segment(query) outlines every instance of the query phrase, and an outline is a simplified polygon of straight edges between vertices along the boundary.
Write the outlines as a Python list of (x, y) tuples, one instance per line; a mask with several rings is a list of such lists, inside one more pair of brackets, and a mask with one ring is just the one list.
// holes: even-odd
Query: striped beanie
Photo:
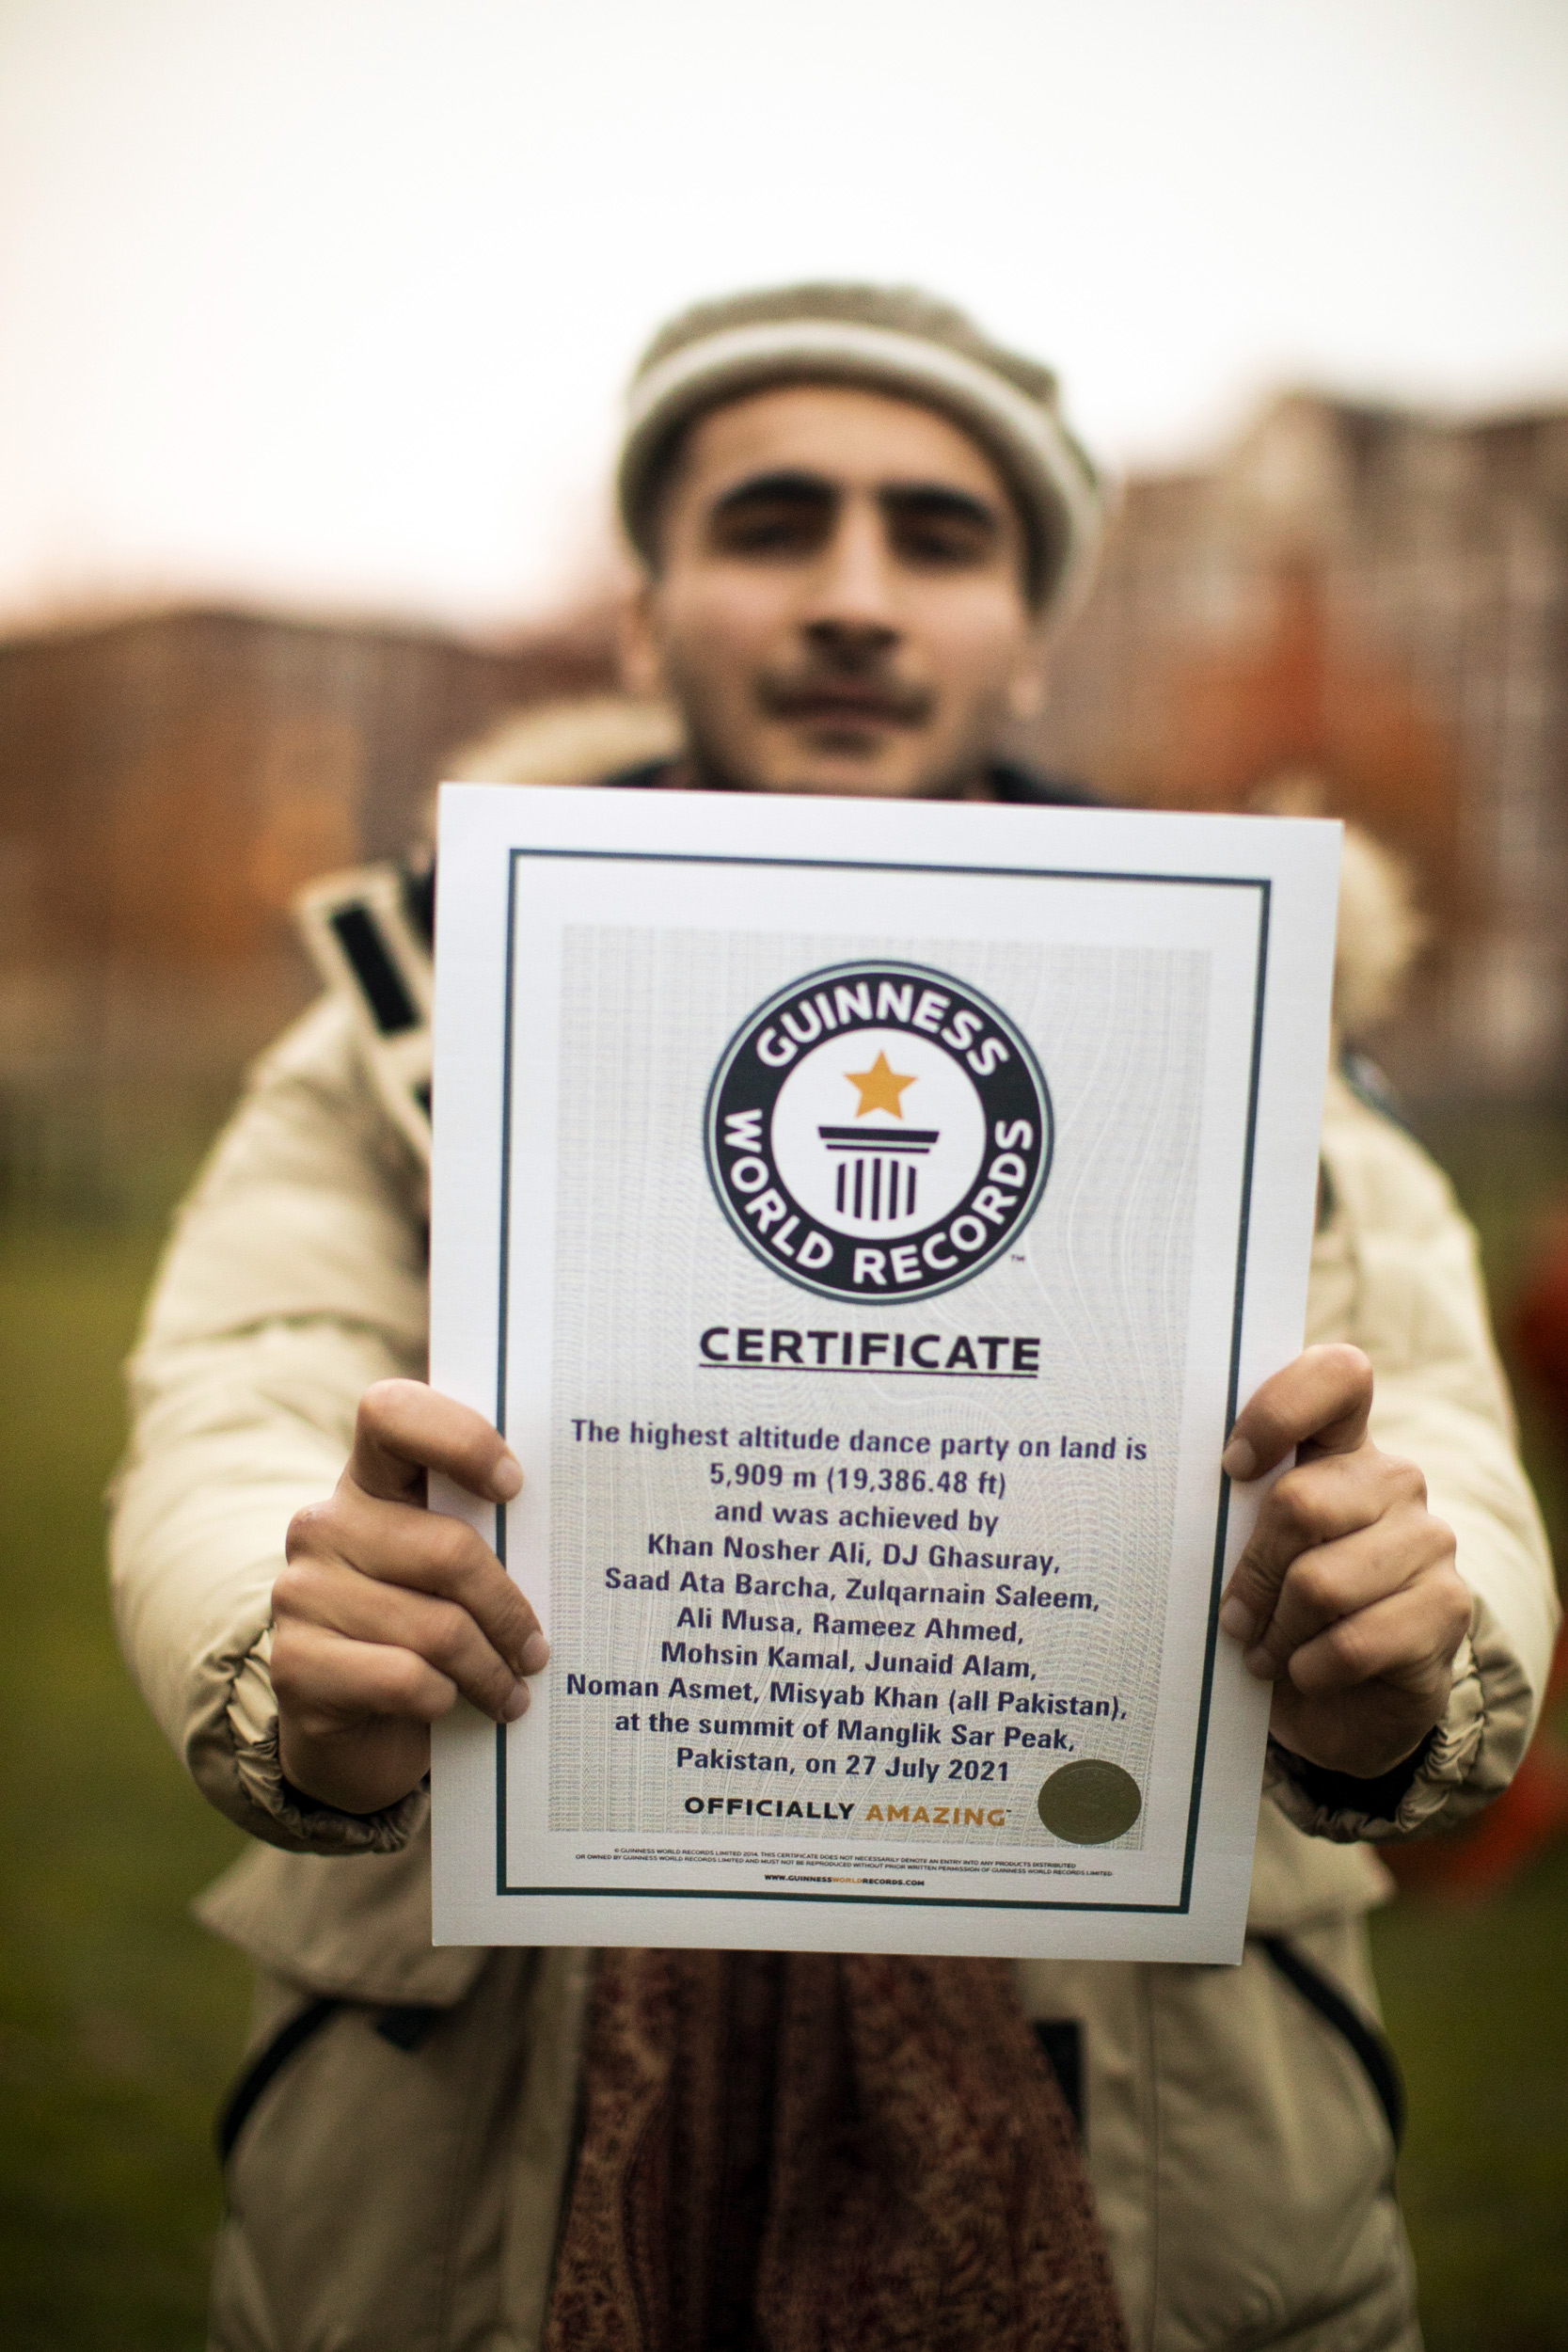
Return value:
[(963, 312), (917, 290), (829, 283), (747, 294), (692, 307), (663, 327), (645, 350), (631, 381), (617, 486), (621, 516), (632, 545), (646, 560), (652, 556), (659, 494), (685, 430), (704, 412), (746, 393), (794, 381), (854, 384), (914, 400), (944, 413), (986, 449), (1008, 485), (1027, 534), (1027, 585), (1032, 604), (1042, 611), (1078, 603), (1092, 575), (1103, 527), (1104, 495), (1097, 469), (1060, 416), (1055, 376), (1043, 366), (991, 342)]

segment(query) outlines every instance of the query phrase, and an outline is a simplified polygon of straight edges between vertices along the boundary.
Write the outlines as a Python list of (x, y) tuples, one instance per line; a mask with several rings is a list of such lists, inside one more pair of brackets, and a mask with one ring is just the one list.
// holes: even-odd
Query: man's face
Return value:
[(942, 795), (976, 789), (1006, 720), (1037, 707), (1043, 658), (1040, 629), (1024, 598), (1022, 527), (1001, 477), (984, 452), (952, 422), (915, 403), (856, 389), (804, 385), (772, 389), (724, 405), (695, 423), (663, 497), (657, 574), (645, 583), (630, 623), (629, 664), (641, 687), (661, 687), (681, 708), (696, 762), (707, 781), (751, 789), (838, 794)]

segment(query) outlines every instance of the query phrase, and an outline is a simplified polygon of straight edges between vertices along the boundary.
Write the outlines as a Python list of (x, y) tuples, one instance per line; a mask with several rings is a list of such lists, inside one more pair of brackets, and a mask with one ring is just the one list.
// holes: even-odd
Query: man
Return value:
[[(1063, 2228), (1059, 2327), (1013, 2237), (1014, 2300), (987, 2306), (987, 2271), (959, 2283), (967, 2225), (895, 2327), (847, 2306), (825, 2315), (775, 2224), (784, 2160), (753, 2112), (744, 2193), (716, 2210), (751, 2251), (725, 2286), (703, 2254), (704, 2323), (686, 2331), (661, 2225), (638, 2232), (622, 2091), (636, 2037), (614, 2041), (630, 1963), (578, 1954), (437, 1951), (428, 1944), (427, 1730), (462, 1694), (499, 1722), (520, 1715), (548, 1652), (529, 1602), (472, 1531), (422, 1508), (431, 1469), (494, 1501), (517, 1491), (517, 1463), (481, 1417), (418, 1384), (425, 1336), (421, 1170), (388, 1104), (369, 1025), (330, 1000), (274, 1049), (183, 1215), (132, 1370), (137, 1428), (119, 1496), (115, 1573), (123, 1640), (151, 1703), (207, 1794), (263, 1845), (206, 1899), (205, 1915), (263, 1970), (254, 2063), (236, 2109), (214, 2332), (224, 2352), (578, 2342), (1114, 2343), (1047, 2078), (1021, 2022), (1029, 2018), (1080, 2111), (1088, 2174), (1132, 2344), (1154, 2352), (1289, 2344), (1296, 2352), (1418, 2346), (1409, 2264), (1391, 2188), (1398, 2080), (1380, 2038), (1361, 1921), (1387, 1883), (1367, 1843), (1457, 1820), (1505, 1784), (1529, 1738), (1556, 1625), (1544, 1540), (1515, 1458), (1466, 1232), (1436, 1171), (1386, 1120), (1330, 1080), (1307, 1353), (1267, 1383), (1238, 1418), (1225, 1467), (1243, 1482), (1299, 1454), (1268, 1498), (1221, 1620), (1275, 1695), (1246, 1959), (1240, 1970), (1028, 1962), (1010, 1971), (991, 2042), (1018, 2058), (1012, 2162), (1048, 2173)], [(1050, 628), (1083, 583), (1099, 525), (1094, 474), (1057, 418), (1053, 380), (924, 296), (808, 287), (692, 311), (658, 338), (635, 378), (619, 491), (643, 578), (626, 630), (629, 681), (679, 706), (685, 753), (610, 782), (636, 787), (1041, 800), (1060, 797), (995, 759), (1007, 725), (1038, 704)], [(773, 2049), (776, 1984), (735, 1977), (761, 2023), (725, 2046), (740, 2074)], [(673, 2094), (678, 2106), (713, 2053), (687, 2003)], [(895, 1998), (862, 1975), (840, 2000)]]

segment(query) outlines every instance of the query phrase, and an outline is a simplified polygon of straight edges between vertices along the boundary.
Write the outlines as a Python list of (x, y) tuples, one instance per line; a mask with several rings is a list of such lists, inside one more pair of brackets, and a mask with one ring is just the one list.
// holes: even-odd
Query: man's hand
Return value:
[(1360, 1351), (1346, 1344), (1311, 1347), (1260, 1388), (1237, 1419), (1222, 1465), (1238, 1484), (1263, 1474), (1296, 1447), (1298, 1463), (1273, 1486), (1228, 1586), (1220, 1613), (1221, 1629), (1244, 1645), (1248, 1671), (1275, 1684), (1270, 1727), (1279, 1743), (1313, 1764), (1373, 1779), (1409, 1756), (1447, 1709), (1454, 1654), (1469, 1625), (1471, 1598), (1455, 1567), (1455, 1537), (1426, 1507), (1426, 1483), (1416, 1466), (1380, 1452), (1366, 1435), (1373, 1388), (1371, 1366)]
[(483, 1416), (413, 1380), (388, 1380), (368, 1390), (359, 1406), (353, 1451), (332, 1501), (297, 1513), (286, 1538), (288, 1565), (275, 1584), (272, 1675), (279, 1710), (281, 1769), (300, 1792), (350, 1813), (366, 1814), (393, 1804), (418, 1786), (429, 1765), (429, 1724), (448, 1713), (460, 1692), (498, 1723), (517, 1719), (530, 1704), (526, 1679), (545, 1665), (549, 1650), (532, 1609), (481, 1536), (465, 1522), (425, 1508), (426, 1470), (445, 1471), (473, 1495), (491, 1502), (510, 1502), (523, 1482), (516, 1459)]

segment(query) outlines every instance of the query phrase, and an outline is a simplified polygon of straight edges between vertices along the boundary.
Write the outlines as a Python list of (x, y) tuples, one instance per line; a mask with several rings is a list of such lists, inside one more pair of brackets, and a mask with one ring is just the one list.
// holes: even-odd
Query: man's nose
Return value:
[(802, 625), (815, 642), (870, 652), (885, 650), (900, 634), (894, 568), (881, 516), (871, 501), (846, 501), (815, 570)]

